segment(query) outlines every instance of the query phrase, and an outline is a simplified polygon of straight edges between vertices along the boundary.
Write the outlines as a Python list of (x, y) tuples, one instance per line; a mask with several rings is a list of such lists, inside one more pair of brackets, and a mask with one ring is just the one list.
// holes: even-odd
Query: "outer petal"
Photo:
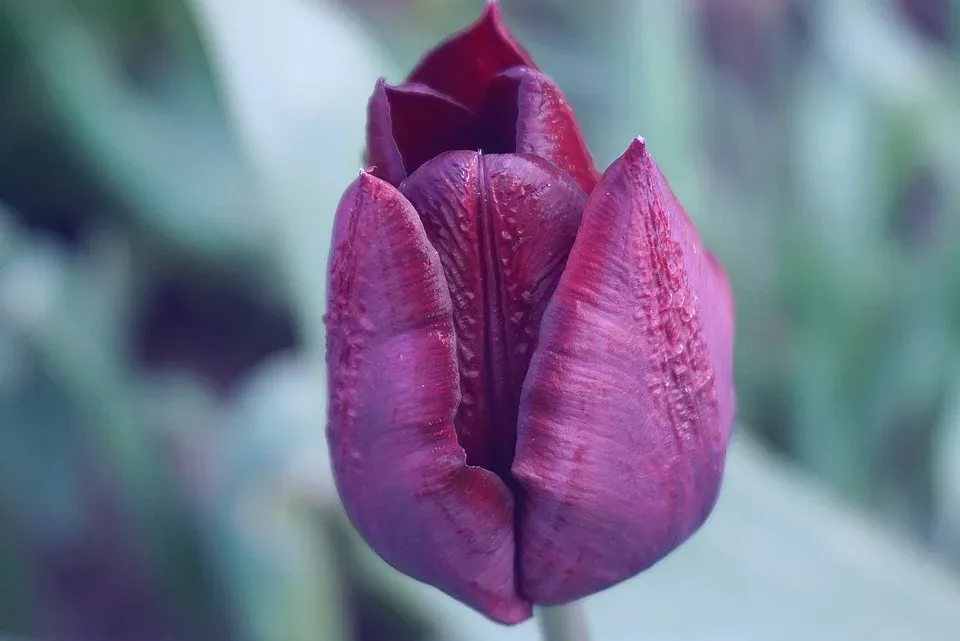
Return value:
[(588, 202), (567, 266), (542, 321), (540, 343), (532, 361), (522, 394), (514, 475), (523, 489), (518, 516), (521, 592), (535, 602), (550, 604), (568, 601), (601, 590), (649, 567), (691, 535), (705, 521), (718, 495), (733, 415), (732, 361), (733, 311), (728, 287), (640, 139), (608, 169)]
[(572, 110), (559, 88), (544, 73), (525, 67), (517, 67), (499, 74), (492, 80), (485, 98), (479, 110), (482, 133), (481, 145), (489, 152), (512, 151), (540, 156), (570, 174), (584, 190), (590, 193), (596, 185), (599, 176)]
[(519, 393), (536, 343), (542, 313), (555, 289), (576, 234), (587, 196), (569, 176), (536, 156), (486, 155), (458, 150), (433, 159), (401, 185), (401, 191), (417, 209), (431, 244), (437, 249), (453, 301), (462, 397), (455, 423), (459, 441), (466, 451), (468, 463), (489, 469), (508, 478), (514, 454)]
[(392, 186), (368, 174), (362, 174), (344, 195), (336, 215), (330, 269), (327, 324), (327, 356), (330, 397), (328, 433), (336, 482), (349, 517), (373, 548), (391, 565), (417, 579), (433, 585), (502, 623), (516, 623), (531, 617), (531, 607), (515, 593), (513, 501), (502, 481), (490, 471), (466, 466), (463, 449), (458, 445), (452, 422), (459, 398), (451, 304), (436, 251), (430, 246), (414, 209)]
[(471, 109), (475, 109), (481, 101), (491, 79), (500, 72), (515, 66), (535, 67), (531, 57), (507, 30), (503, 23), (501, 12), (497, 2), (489, 1), (483, 15), (472, 25), (446, 39), (425, 56), (411, 74), (408, 81), (427, 85), (439, 92), (447, 95)]
[(459, 103), (423, 85), (407, 84), (391, 88), (382, 78), (377, 84), (368, 106), (366, 162), (374, 175), (396, 185), (430, 158), (449, 150), (475, 147), (474, 125), (475, 115)]

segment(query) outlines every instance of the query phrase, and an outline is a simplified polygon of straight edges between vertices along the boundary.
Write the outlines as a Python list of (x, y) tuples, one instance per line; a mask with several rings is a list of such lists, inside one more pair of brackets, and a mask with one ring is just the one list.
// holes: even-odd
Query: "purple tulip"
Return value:
[(533, 604), (558, 605), (602, 590), (646, 569), (682, 543), (705, 521), (718, 496), (735, 405), (732, 377), (733, 303), (725, 271), (705, 246), (640, 138), (599, 177), (567, 101), (503, 26), (497, 3), (490, 3), (481, 19), (428, 53), (406, 82), (394, 88), (380, 81), (370, 102), (366, 169), (346, 191), (335, 216), (328, 293), (329, 442), (339, 491), (353, 525), (389, 564), (505, 624), (529, 619)]

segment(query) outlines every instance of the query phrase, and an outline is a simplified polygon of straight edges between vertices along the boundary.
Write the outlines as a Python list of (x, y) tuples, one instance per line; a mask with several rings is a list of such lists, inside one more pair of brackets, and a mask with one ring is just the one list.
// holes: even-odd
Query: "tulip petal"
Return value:
[(467, 453), (467, 463), (494, 471), (507, 480), (513, 458), (520, 390), (536, 344), (541, 315), (558, 282), (575, 235), (587, 196), (568, 175), (536, 156), (490, 155), (463, 151), (449, 153), (430, 161), (401, 185), (401, 190), (418, 211), (429, 240), (437, 250), (451, 294), (457, 341), (462, 400), (455, 422), (459, 441)]
[(374, 175), (396, 185), (429, 159), (449, 150), (474, 148), (474, 114), (462, 105), (424, 85), (406, 84), (396, 87), (389, 86), (380, 78), (368, 105), (367, 143), (366, 162)]
[(517, 623), (531, 617), (531, 606), (516, 594), (514, 566), (513, 500), (499, 477), (484, 469), (467, 466), (453, 426), (459, 395), (452, 306), (437, 253), (430, 245), (413, 207), (393, 186), (364, 172), (345, 194), (336, 213), (328, 295), (327, 355), (330, 402), (327, 428), (336, 483), (350, 519), (374, 549), (391, 565), (416, 579), (435, 586), (500, 622)]
[(448, 38), (427, 53), (408, 78), (409, 82), (422, 83), (450, 97), (471, 109), (475, 109), (480, 103), (491, 79), (500, 72), (516, 66), (536, 67), (528, 53), (505, 28), (498, 2), (488, 2), (485, 12), (474, 24)]
[(543, 317), (539, 344), (523, 387), (513, 474), (522, 489), (518, 496), (518, 541), (520, 592), (536, 603), (562, 603), (599, 591), (649, 567), (689, 537), (709, 515), (719, 491), (733, 411), (732, 364), (733, 314), (728, 285), (712, 263), (693, 226), (640, 139), (607, 170), (587, 204), (578, 236), (557, 289)]
[(587, 193), (591, 193), (597, 182), (599, 176), (572, 110), (559, 88), (544, 73), (525, 67), (516, 67), (497, 75), (491, 82), (484, 100), (479, 110), (482, 133), (481, 145), (486, 151), (527, 153), (540, 156), (570, 174)]

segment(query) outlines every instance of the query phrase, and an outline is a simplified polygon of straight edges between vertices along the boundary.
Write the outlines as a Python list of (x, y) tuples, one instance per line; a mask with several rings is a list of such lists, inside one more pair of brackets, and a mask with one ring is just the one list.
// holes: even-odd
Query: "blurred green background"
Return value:
[[(372, 556), (344, 522), (327, 470), (324, 430), (323, 314), (329, 227), (339, 195), (359, 169), (366, 100), (378, 75), (397, 81), (427, 47), (479, 15), (481, 0), (0, 0), (0, 631), (32, 638), (92, 641), (493, 638), (498, 633), (431, 590), (419, 592)], [(918, 550), (915, 564), (960, 569), (960, 0), (502, 0), (508, 23), (573, 103), (599, 166), (605, 166), (642, 134), (707, 241), (729, 270), (738, 303), (737, 376), (742, 443), (769, 456), (770, 469), (802, 469), (796, 484), (816, 483), (817, 496), (840, 496), (831, 513), (796, 520), (799, 531), (825, 519), (861, 519)], [(771, 490), (771, 505), (792, 505), (791, 485)], [(771, 559), (795, 554), (789, 543), (769, 540)], [(619, 638), (645, 638), (640, 604), (635, 628)]]

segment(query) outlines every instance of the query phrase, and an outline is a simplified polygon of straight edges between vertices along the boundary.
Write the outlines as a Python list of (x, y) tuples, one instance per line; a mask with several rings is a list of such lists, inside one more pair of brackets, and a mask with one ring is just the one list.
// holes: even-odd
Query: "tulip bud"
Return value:
[(367, 158), (372, 165), (347, 190), (336, 213), (329, 273), (327, 357), (330, 393), (328, 435), (337, 486), (350, 519), (373, 548), (393, 566), (505, 624), (529, 619), (533, 604), (557, 605), (595, 593), (645, 570), (684, 541), (703, 524), (717, 499), (734, 412), (732, 365), (734, 318), (731, 293), (723, 268), (707, 250), (640, 138), (599, 177), (567, 100), (506, 31), (494, 2), (478, 22), (428, 53), (406, 83), (394, 88), (380, 81), (369, 104)]

